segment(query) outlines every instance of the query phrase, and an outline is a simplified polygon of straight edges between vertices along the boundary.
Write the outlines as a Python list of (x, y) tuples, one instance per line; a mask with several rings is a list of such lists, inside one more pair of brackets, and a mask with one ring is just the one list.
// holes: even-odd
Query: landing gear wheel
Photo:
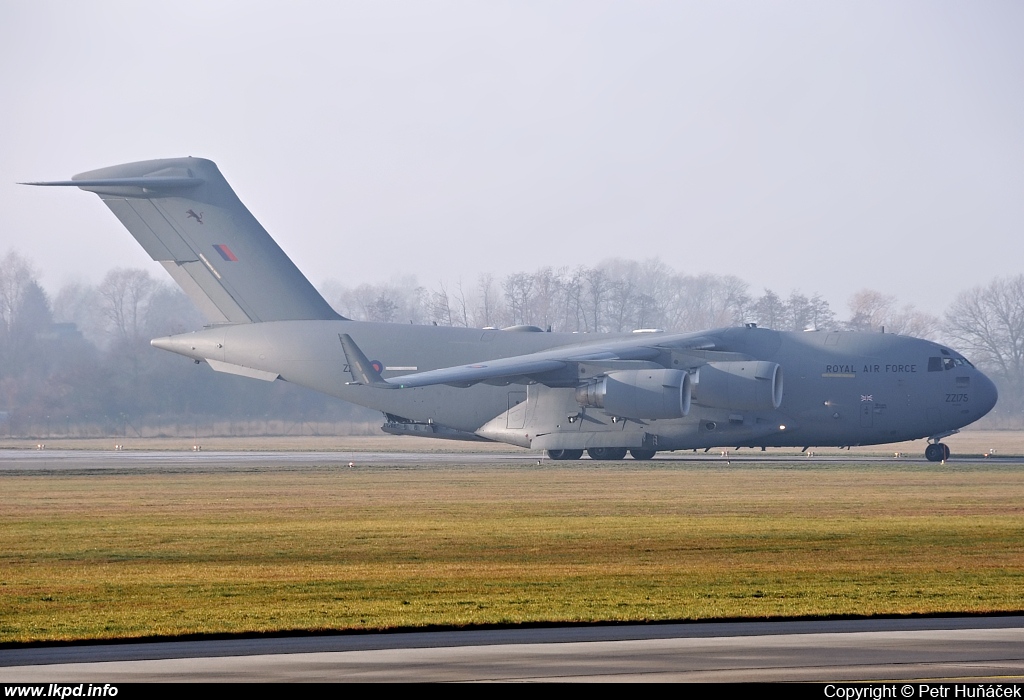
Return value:
[(621, 460), (626, 456), (627, 448), (608, 447), (588, 448), (587, 453), (592, 460)]
[(943, 443), (935, 443), (927, 445), (925, 452), (926, 459), (933, 462), (945, 461), (949, 459), (950, 453), (949, 447)]
[(650, 460), (655, 456), (656, 450), (641, 449), (636, 448), (628, 450), (634, 460)]
[(576, 460), (581, 458), (584, 450), (562, 449), (559, 450), (547, 450), (547, 456), (553, 460)]

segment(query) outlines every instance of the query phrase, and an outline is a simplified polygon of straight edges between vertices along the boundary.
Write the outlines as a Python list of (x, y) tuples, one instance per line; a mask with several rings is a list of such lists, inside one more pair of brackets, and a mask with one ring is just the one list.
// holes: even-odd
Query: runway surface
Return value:
[(190, 469), (225, 469), (253, 467), (295, 467), (325, 465), (347, 466), (350, 462), (358, 465), (385, 464), (430, 465), (457, 462), (479, 464), (537, 460), (539, 456), (529, 453), (459, 453), (369, 452), (213, 451), (198, 452), (140, 451), (2, 450), (0, 454), (0, 471), (103, 470), (159, 468)]
[[(0, 449), (0, 472), (33, 471), (74, 471), (144, 469), (204, 470), (262, 468), (297, 468), (317, 466), (348, 466), (393, 465), (426, 466), (452, 464), (535, 464), (539, 462), (562, 468), (590, 464), (642, 466), (649, 463), (627, 459), (616, 462), (595, 462), (586, 458), (571, 462), (555, 462), (540, 454), (527, 452), (383, 452), (207, 451), (121, 451)], [(892, 457), (851, 454), (839, 455), (781, 455), (750, 450), (730, 451), (724, 456), (717, 451), (660, 453), (654, 462), (755, 465), (761, 463), (771, 464), (828, 463), (884, 463), (907, 462), (929, 464), (920, 454), (901, 456), (898, 461)], [(953, 464), (1024, 465), (1024, 458), (999, 456), (990, 458), (966, 457), (954, 459)]]
[(994, 617), (784, 622), (714, 623), (327, 636), (32, 648), (0, 651), (0, 683), (187, 681), (309, 682), (358, 681), (742, 681), (968, 680), (1005, 683), (1024, 680), (1024, 617)]

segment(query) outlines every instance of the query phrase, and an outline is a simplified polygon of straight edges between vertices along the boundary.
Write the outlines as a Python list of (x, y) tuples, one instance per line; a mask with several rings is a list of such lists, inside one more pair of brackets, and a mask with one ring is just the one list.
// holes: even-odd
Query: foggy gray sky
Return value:
[(352, 286), (414, 272), (423, 285), (554, 266), (593, 265), (608, 257), (659, 258), (680, 271), (736, 274), (760, 290), (821, 292), (841, 314), (851, 293), (870, 286), (940, 314), (959, 290), (1021, 271), (1024, 173), (1024, 4), (1017, 2), (281, 2), (63, 2), (0, 0), (0, 253), (13, 246), (35, 262), (51, 292), (73, 278), (95, 282), (112, 266), (142, 266), (167, 279), (95, 196), (81, 191), (18, 187), (16, 181), (66, 178), (81, 171), (134, 160), (192, 155), (214, 159), (241, 198), (316, 285), (331, 277)]

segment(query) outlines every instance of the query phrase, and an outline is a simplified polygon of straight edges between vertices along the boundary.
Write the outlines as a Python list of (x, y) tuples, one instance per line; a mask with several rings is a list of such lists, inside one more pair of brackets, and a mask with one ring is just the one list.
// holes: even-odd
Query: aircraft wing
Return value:
[(506, 384), (523, 380), (527, 381), (565, 369), (574, 363), (618, 361), (649, 361), (657, 358), (667, 351), (680, 350), (714, 349), (714, 340), (703, 334), (678, 334), (625, 338), (583, 345), (567, 346), (530, 354), (503, 358), (409, 374), (387, 380), (371, 365), (348, 334), (339, 335), (355, 383), (384, 388), (411, 388), (445, 384), (460, 387), (467, 387), (479, 383)]

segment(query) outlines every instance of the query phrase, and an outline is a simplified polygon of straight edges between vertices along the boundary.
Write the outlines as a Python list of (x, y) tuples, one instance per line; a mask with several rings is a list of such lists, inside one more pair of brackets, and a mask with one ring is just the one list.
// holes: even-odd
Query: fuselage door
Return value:
[(506, 414), (507, 420), (506, 427), (509, 429), (521, 429), (525, 426), (527, 406), (527, 392), (523, 391), (512, 391), (508, 393), (508, 410)]

